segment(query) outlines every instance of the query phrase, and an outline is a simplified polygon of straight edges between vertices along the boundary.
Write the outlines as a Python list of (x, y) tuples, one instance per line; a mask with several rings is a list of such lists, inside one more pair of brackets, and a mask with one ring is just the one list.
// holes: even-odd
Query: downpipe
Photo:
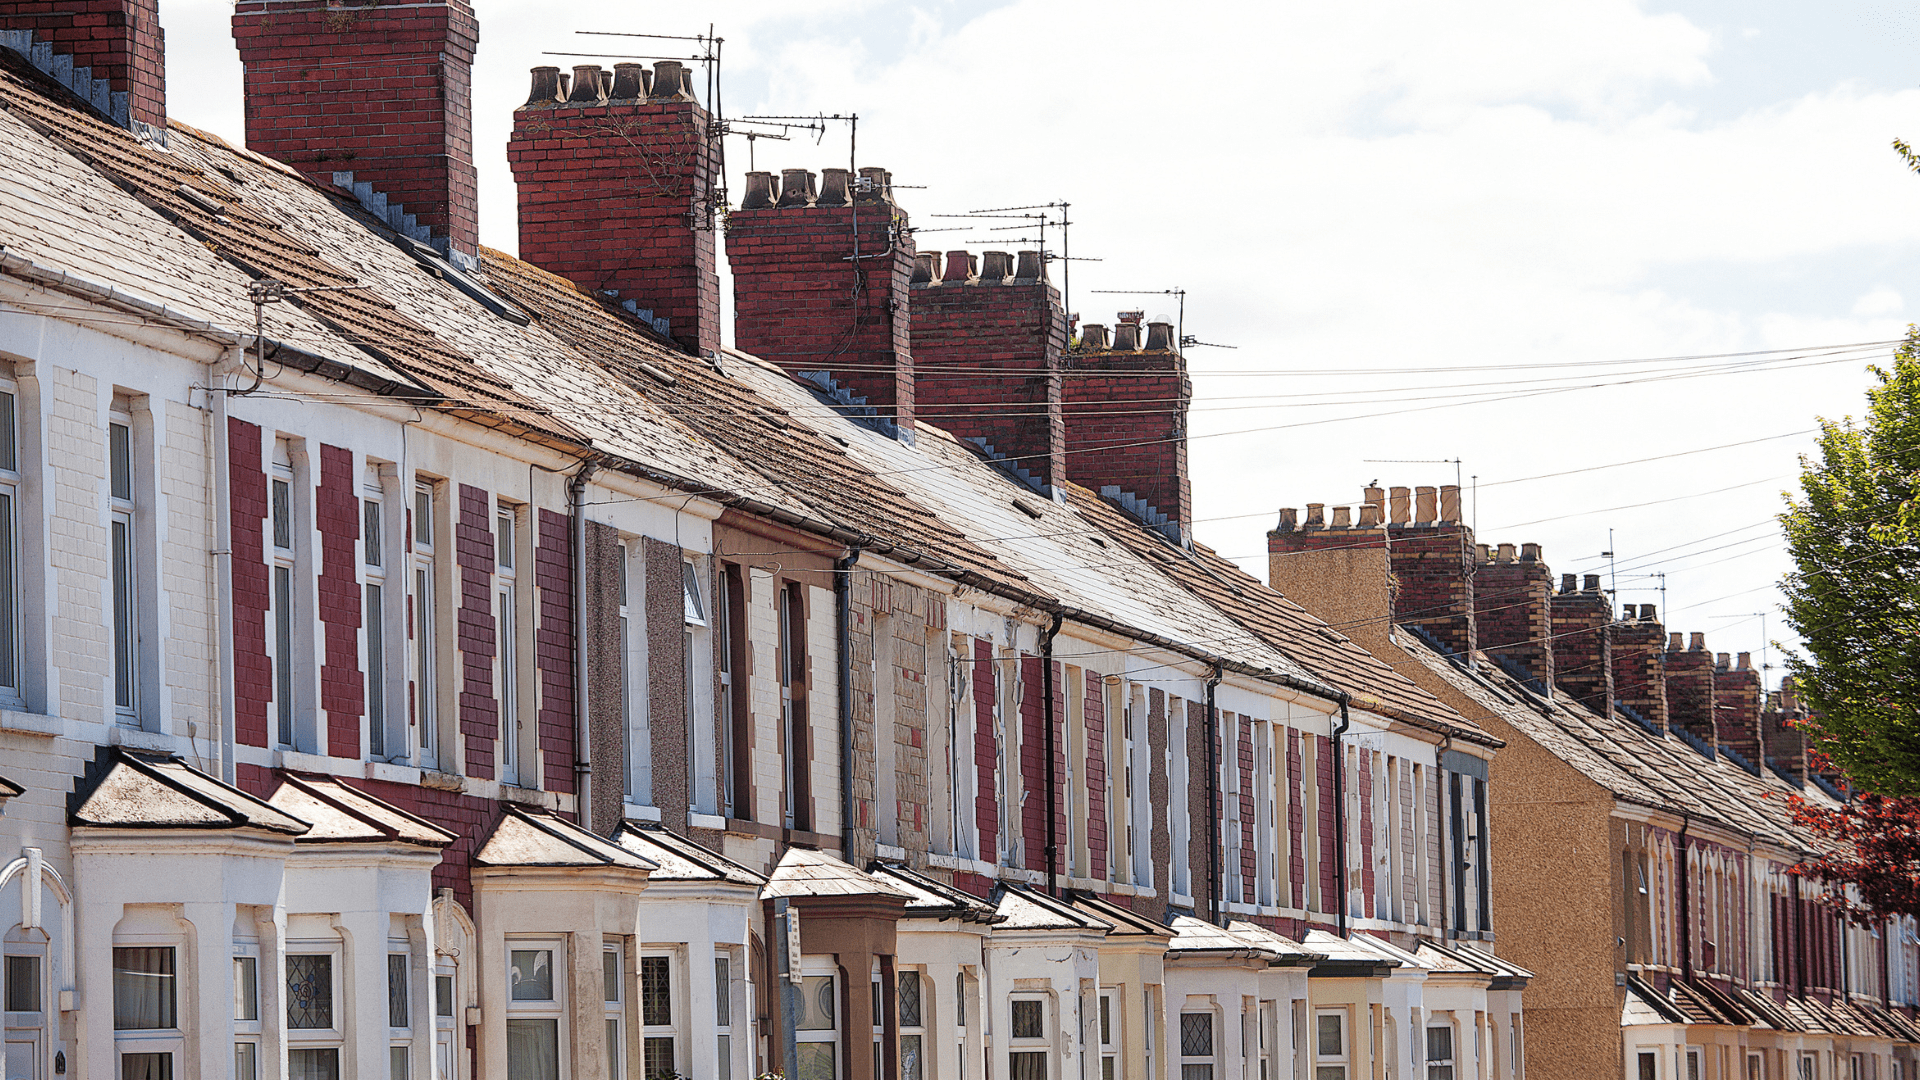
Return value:
[(1338, 936), (1344, 939), (1348, 933), (1348, 883), (1346, 814), (1344, 800), (1344, 781), (1345, 767), (1342, 739), (1350, 727), (1349, 695), (1343, 692), (1339, 699), (1340, 721), (1330, 734), (1334, 760), (1334, 825), (1336, 840), (1336, 882), (1337, 904), (1336, 912)]
[(589, 831), (594, 831), (592, 812), (592, 774), (589, 737), (589, 682), (587, 670), (586, 611), (586, 585), (584, 572), (584, 550), (586, 531), (584, 494), (588, 481), (598, 466), (597, 459), (588, 458), (569, 480), (567, 488), (571, 523), (570, 568), (573, 596), (575, 763), (576, 821)]
[(1047, 865), (1047, 888), (1049, 895), (1058, 896), (1058, 854), (1057, 818), (1059, 806), (1059, 786), (1055, 760), (1057, 750), (1054, 665), (1053, 660), (1054, 640), (1063, 625), (1063, 617), (1057, 612), (1052, 615), (1050, 624), (1039, 639), (1042, 666), (1044, 730), (1046, 839), (1045, 854)]
[(1210, 822), (1208, 912), (1208, 921), (1216, 925), (1221, 923), (1221, 902), (1220, 897), (1222, 868), (1223, 826), (1220, 803), (1220, 738), (1216, 697), (1216, 691), (1225, 674), (1223, 664), (1216, 662), (1206, 684), (1206, 745), (1209, 770), (1208, 795)]

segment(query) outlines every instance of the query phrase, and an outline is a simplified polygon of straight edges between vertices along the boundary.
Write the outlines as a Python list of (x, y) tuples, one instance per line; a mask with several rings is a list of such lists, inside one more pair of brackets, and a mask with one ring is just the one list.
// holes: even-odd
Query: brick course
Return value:
[(1476, 620), (1475, 635), (1480, 649), (1516, 664), (1544, 688), (1553, 684), (1552, 598), (1553, 584), (1552, 570), (1540, 559), (1537, 545), (1528, 544), (1515, 559), (1511, 545), (1502, 545), (1494, 559), (1479, 558), (1474, 573), (1473, 590)]
[(493, 660), (497, 647), (492, 585), (495, 560), (491, 499), (485, 490), (460, 484), (454, 542), (461, 602), (456, 620), (461, 679), (458, 706), (459, 729), (465, 742), (465, 774), (484, 779), (493, 779), (500, 714), (493, 687)]
[(535, 584), (538, 590), (538, 623), (535, 646), (539, 685), (538, 740), (546, 790), (570, 793), (574, 792), (574, 695), (573, 596), (570, 561), (572, 543), (571, 522), (566, 515), (543, 509), (537, 511), (537, 533), (534, 555)]
[(259, 426), (229, 417), (229, 483), (231, 514), (235, 688), (235, 736), (240, 744), (259, 747), (269, 746), (269, 707), (273, 683), (273, 665), (266, 648), (266, 629), (271, 580), (266, 559), (267, 480), (263, 462), (262, 431)]
[(318, 614), (323, 627), (324, 657), (320, 681), (320, 705), (326, 716), (328, 755), (353, 759), (361, 756), (361, 719), (365, 711), (365, 683), (359, 661), (358, 635), (361, 624), (362, 595), (357, 575), (358, 547), (361, 522), (352, 451), (324, 444), (320, 448), (320, 482), (315, 491), (315, 519), (320, 535), (320, 573), (317, 580)]

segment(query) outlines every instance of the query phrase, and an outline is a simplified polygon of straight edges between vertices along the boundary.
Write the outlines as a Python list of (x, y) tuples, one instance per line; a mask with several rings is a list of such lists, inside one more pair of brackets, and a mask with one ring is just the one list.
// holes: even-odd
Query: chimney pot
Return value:
[(1621, 622), (1632, 622), (1636, 620), (1636, 608), (1631, 603), (1623, 606), (1621, 618)]
[(612, 86), (609, 97), (616, 100), (637, 100), (647, 98), (650, 92), (649, 73), (643, 64), (629, 62), (615, 64)]
[(1440, 489), (1440, 502), (1439, 521), (1447, 523), (1458, 523), (1461, 519), (1460, 489), (1458, 485), (1443, 485)]
[(925, 285), (932, 284), (937, 279), (937, 255), (932, 252), (920, 252), (915, 254), (915, 262), (910, 281), (910, 285)]
[(1728, 653), (1722, 652), (1717, 654), (1715, 664), (1717, 669), (1723, 671), (1730, 670), (1730, 662), (1731, 658)]
[(1483, 543), (1477, 543), (1475, 546), (1477, 561), (1484, 564), (1492, 562), (1492, 555), (1490, 545)]
[(821, 172), (821, 182), (819, 192), (814, 205), (821, 207), (843, 207), (850, 204), (849, 176), (849, 170), (837, 168), (824, 168)]
[(1694, 632), (1690, 634), (1689, 647), (1689, 651), (1704, 651), (1706, 647), (1705, 645), (1703, 632)]
[(1173, 325), (1165, 322), (1149, 322), (1147, 326), (1147, 337), (1145, 348), (1151, 351), (1176, 351)]
[(1370, 485), (1363, 488), (1363, 501), (1374, 504), (1384, 512), (1386, 505), (1386, 491), (1379, 487)]
[(1112, 351), (1138, 351), (1140, 347), (1139, 328), (1138, 323), (1122, 322), (1115, 324)]
[(570, 103), (582, 104), (599, 102), (603, 99), (599, 79), (601, 69), (596, 65), (575, 65), (573, 69), (572, 89), (568, 99)]
[(1522, 562), (1537, 562), (1541, 560), (1541, 546), (1536, 543), (1526, 543), (1521, 546), (1521, 553), (1520, 557)]
[(1737, 670), (1747, 671), (1752, 670), (1751, 665), (1751, 652), (1740, 652), (1737, 656)]
[(859, 171), (861, 178), (865, 181), (864, 190), (858, 191), (856, 195), (857, 201), (864, 204), (889, 204), (893, 203), (889, 171), (879, 167), (862, 167)]
[(1684, 645), (1684, 635), (1680, 632), (1674, 631), (1669, 634), (1668, 652), (1678, 652), (1683, 651)]
[(687, 84), (687, 72), (680, 61), (663, 60), (656, 63), (651, 89), (651, 99), (657, 101), (694, 100)]
[(531, 87), (528, 99), (525, 104), (529, 106), (539, 106), (550, 105), (565, 100), (566, 94), (560, 69), (555, 66), (537, 66), (531, 69)]
[(1044, 264), (1039, 251), (1020, 251), (1018, 255), (1017, 267), (1014, 275), (1017, 280), (1028, 281), (1036, 281), (1045, 279)]
[(1564, 594), (1570, 594), (1576, 591), (1577, 575), (1572, 573), (1563, 573), (1562, 578), (1560, 591)]
[(1415, 524), (1431, 524), (1435, 522), (1437, 513), (1436, 488), (1428, 486), (1416, 486), (1415, 491), (1416, 509)]
[(807, 207), (814, 205), (813, 198), (815, 175), (807, 169), (783, 169), (782, 174), (778, 206), (782, 208)]
[(949, 283), (968, 284), (974, 280), (975, 261), (973, 256), (965, 250), (954, 250), (947, 253), (945, 272), (941, 281)]
[(1640, 618), (1644, 621), (1652, 622), (1656, 620), (1656, 606), (1653, 604), (1642, 604), (1640, 607)]
[(1082, 328), (1081, 347), (1083, 351), (1107, 351), (1110, 346), (1107, 326), (1100, 324), (1087, 324)]
[(1408, 524), (1410, 519), (1410, 488), (1397, 486), (1391, 488), (1390, 504), (1390, 521), (1394, 524)]
[(1333, 509), (1333, 519), (1331, 527), (1345, 529), (1351, 527), (1350, 506), (1338, 506)]
[(1298, 526), (1298, 509), (1289, 507), (1279, 509), (1278, 525), (1276, 531), (1281, 532), (1294, 532)]
[(744, 210), (772, 208), (778, 202), (778, 188), (771, 172), (763, 171), (747, 172), (747, 187), (740, 207)]
[(1515, 546), (1510, 543), (1502, 543), (1497, 546), (1497, 562), (1505, 564), (1515, 562), (1516, 551)]
[(1358, 522), (1361, 527), (1366, 528), (1378, 527), (1382, 520), (1382, 510), (1380, 502), (1368, 502), (1360, 505)]
[(1600, 575), (1596, 574), (1585, 575), (1583, 591), (1590, 592), (1598, 592), (1600, 589)]
[(1012, 274), (1013, 266), (1012, 256), (1008, 252), (991, 250), (983, 252), (978, 284), (989, 285), (1004, 285)]
[(1310, 527), (1320, 526), (1324, 527), (1324, 504), (1318, 503), (1307, 503), (1306, 508), (1306, 525)]

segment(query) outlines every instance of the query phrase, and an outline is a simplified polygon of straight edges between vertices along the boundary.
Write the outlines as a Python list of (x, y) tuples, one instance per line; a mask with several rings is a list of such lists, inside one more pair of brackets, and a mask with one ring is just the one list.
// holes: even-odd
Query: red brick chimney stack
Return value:
[(906, 304), (916, 258), (906, 213), (894, 202), (888, 170), (864, 167), (856, 180), (846, 169), (824, 169), (816, 190), (814, 174), (804, 169), (786, 169), (777, 182), (769, 172), (749, 173), (746, 195), (727, 221), (727, 249), (735, 296), (735, 344), (741, 350), (776, 363), (801, 378), (846, 392), (849, 404), (864, 406), (911, 437), (916, 404), (915, 354)]
[(1760, 672), (1752, 667), (1751, 653), (1740, 653), (1730, 665), (1727, 654), (1722, 653), (1717, 656), (1714, 673), (1714, 687), (1716, 726), (1721, 746), (1733, 749), (1756, 767), (1762, 766), (1764, 754), (1761, 718), (1765, 695)]
[(1622, 616), (1613, 631), (1614, 698), (1631, 709), (1663, 734), (1668, 728), (1668, 716), (1664, 657), (1666, 636), (1653, 604), (1635, 605), (1623, 605)]
[(1513, 544), (1501, 544), (1491, 552), (1487, 545), (1479, 545), (1473, 586), (1476, 620), (1476, 637), (1481, 649), (1516, 664), (1543, 688), (1553, 685), (1553, 651), (1551, 612), (1553, 587), (1552, 570), (1543, 562), (1539, 544), (1524, 544), (1517, 552)]
[(437, 247), (449, 257), (470, 266), (477, 254), (477, 180), (472, 151), (471, 69), (478, 38), (478, 22), (467, 0), (378, 0), (346, 6), (326, 0), (238, 0), (231, 26), (244, 66), (247, 148), (280, 160), (321, 181), (351, 187), (364, 206), (383, 217), (397, 231)]
[(943, 271), (936, 256), (920, 262), (911, 278), (911, 333), (916, 375), (916, 403), (922, 419), (976, 445), (1042, 491), (1050, 492), (1065, 476), (1064, 433), (1061, 417), (1061, 358), (1068, 344), (1067, 322), (1058, 289), (1048, 280), (1040, 253), (988, 251), (978, 257), (958, 249), (946, 253)]
[(1143, 323), (1141, 312), (1121, 313), (1108, 343), (1105, 326), (1087, 326), (1077, 349), (1067, 356), (1063, 370), (1063, 417), (1066, 474), (1075, 482), (1119, 499), (1138, 516), (1167, 530), (1180, 543), (1191, 543), (1192, 498), (1188, 459), (1187, 422), (1193, 388), (1171, 323)]
[(571, 79), (551, 67), (533, 69), (530, 99), (516, 111), (507, 155), (518, 184), (520, 256), (589, 290), (614, 294), (629, 309), (689, 351), (704, 354), (719, 348), (719, 294), (714, 226), (718, 172), (708, 113), (692, 96), (690, 73), (679, 61), (659, 61), (650, 75), (636, 64), (618, 64), (612, 73), (593, 65), (577, 66)]
[(1682, 635), (1676, 631), (1671, 637), (1665, 660), (1669, 719), (1672, 727), (1686, 730), (1703, 742), (1717, 746), (1718, 738), (1716, 683), (1713, 654), (1706, 649), (1703, 633), (1694, 633), (1682, 649)]
[(1613, 674), (1613, 604), (1601, 589), (1599, 574), (1586, 574), (1583, 581), (1573, 574), (1563, 574), (1560, 592), (1553, 598), (1552, 615), (1555, 651), (1554, 670), (1556, 687), (1593, 712), (1611, 717), (1615, 698)]
[(158, 0), (0, 0), (0, 44), (15, 48), (36, 65), (122, 125), (143, 125), (163, 140), (166, 129), (164, 33), (157, 20)]

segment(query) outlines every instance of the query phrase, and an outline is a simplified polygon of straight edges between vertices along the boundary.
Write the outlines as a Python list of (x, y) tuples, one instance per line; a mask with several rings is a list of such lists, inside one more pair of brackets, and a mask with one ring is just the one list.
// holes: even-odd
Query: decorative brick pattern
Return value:
[[(719, 287), (710, 199), (718, 176), (706, 109), (686, 95), (662, 96), (652, 99), (530, 102), (516, 111), (507, 154), (518, 188), (520, 257), (596, 293), (609, 291), (668, 322), (668, 334), (684, 348), (704, 354), (719, 347)], [(676, 62), (657, 66), (656, 82), (670, 69), (676, 83), (683, 72)]]
[(1319, 864), (1315, 869), (1320, 881), (1321, 910), (1328, 912), (1337, 911), (1339, 892), (1337, 838), (1335, 827), (1334, 772), (1335, 764), (1331, 740), (1326, 736), (1316, 734), (1309, 736), (1314, 742), (1316, 769), (1314, 780), (1318, 816)]
[(496, 648), (496, 622), (493, 610), (492, 578), (495, 562), (491, 501), (486, 490), (460, 484), (454, 542), (461, 602), (457, 614), (457, 647), (460, 655), (461, 681), (458, 702), (459, 729), (465, 742), (465, 774), (490, 780), (494, 775), (499, 715), (493, 687), (493, 660)]
[[(1185, 711), (1185, 745), (1177, 750), (1178, 766), (1186, 770), (1186, 807), (1174, 807), (1174, 813), (1184, 815), (1187, 826), (1186, 862), (1189, 869), (1189, 881), (1183, 889), (1176, 878), (1171, 879), (1174, 889), (1192, 896), (1196, 912), (1203, 916), (1211, 910), (1216, 896), (1212, 877), (1214, 853), (1224, 830), (1222, 819), (1229, 810), (1225, 791), (1220, 792), (1217, 808), (1210, 804), (1209, 795), (1223, 779), (1230, 762), (1222, 747), (1224, 730), (1213, 731), (1213, 756), (1209, 758), (1207, 721), (1204, 702), (1187, 702), (1171, 697), (1168, 704), (1169, 718)], [(1223, 862), (1219, 867), (1221, 894), (1216, 898), (1224, 901), (1229, 868)], [(1209, 760), (1220, 762), (1219, 776), (1208, 776)]]
[(355, 759), (361, 756), (361, 720), (365, 711), (365, 682), (359, 663), (358, 635), (361, 623), (362, 596), (357, 574), (357, 545), (361, 524), (352, 451), (323, 444), (320, 448), (320, 483), (315, 490), (315, 518), (320, 535), (320, 572), (317, 582), (318, 612), (323, 629), (324, 657), (320, 681), (320, 705), (326, 716), (329, 756)]
[[(821, 195), (810, 201), (799, 195), (783, 200), (770, 174), (750, 174), (750, 192), (765, 183), (771, 199), (751, 199), (727, 218), (726, 248), (733, 279), (736, 347), (795, 373), (825, 371), (840, 386), (885, 417), (910, 427), (916, 409), (916, 372), (906, 304), (915, 251), (905, 212), (892, 201), (884, 169), (862, 169), (871, 189), (848, 196), (846, 170), (833, 169)], [(791, 169), (787, 180), (796, 185), (813, 174)], [(859, 262), (853, 261), (857, 226)]]
[(1089, 670), (1084, 675), (1083, 703), (1087, 740), (1087, 759), (1084, 766), (1087, 785), (1088, 820), (1086, 824), (1090, 873), (1095, 880), (1107, 880), (1110, 852), (1107, 762), (1107, 719), (1105, 713), (1104, 681), (1099, 673)]
[(236, 740), (243, 745), (262, 747), (269, 746), (269, 708), (274, 669), (266, 648), (266, 629), (270, 592), (270, 575), (265, 553), (268, 500), (261, 427), (229, 417), (229, 482), (231, 511)]
[(1236, 733), (1238, 780), (1238, 818), (1240, 823), (1238, 852), (1234, 855), (1239, 861), (1239, 879), (1241, 886), (1237, 899), (1244, 903), (1256, 903), (1256, 886), (1258, 870), (1255, 840), (1257, 813), (1254, 788), (1255, 756), (1253, 725), (1251, 718), (1230, 713), (1219, 712), (1222, 722), (1228, 730)]
[(1287, 727), (1284, 732), (1285, 773), (1287, 782), (1286, 821), (1288, 880), (1290, 892), (1289, 907), (1303, 910), (1306, 902), (1305, 885), (1308, 871), (1304, 843), (1305, 817), (1303, 803), (1303, 758), (1301, 746), (1302, 733)]
[(979, 840), (977, 857), (983, 861), (998, 861), (998, 839), (1000, 828), (1000, 812), (996, 797), (997, 748), (994, 727), (994, 659), (993, 646), (990, 640), (975, 638), (973, 644), (972, 685), (972, 699), (975, 710), (975, 739), (974, 756), (977, 780), (975, 806), (976, 829)]
[(74, 67), (89, 68), (93, 79), (106, 81), (115, 95), (125, 94), (128, 117), (161, 130), (166, 130), (164, 32), (157, 17), (158, 0), (10, 0), (0, 12), (0, 30), (31, 30), (37, 41), (50, 43), (56, 55), (71, 56)]
[(1082, 486), (1099, 492), (1110, 485), (1139, 498), (1191, 535), (1192, 495), (1188, 472), (1187, 415), (1193, 391), (1183, 357), (1176, 350), (1147, 351), (1085, 351), (1067, 355), (1060, 375), (1065, 474)]
[(319, 0), (240, 0), (231, 24), (245, 69), (247, 148), (281, 160), (327, 185), (336, 171), (348, 171), (428, 229), (433, 238), (469, 255), (477, 254), (477, 180), (473, 157), (471, 68), (480, 28), (468, 0), (399, 3), (383, 0), (348, 7)]
[(916, 365), (915, 404), (923, 418), (963, 439), (983, 439), (997, 454), (1048, 486), (1057, 483), (1066, 473), (1060, 361), (1067, 344), (1067, 327), (1058, 289), (1038, 274), (1039, 259), (1032, 259), (1033, 275), (1013, 278), (1004, 253), (988, 253), (984, 274), (974, 275), (972, 254), (949, 251), (945, 281), (925, 272), (911, 289), (912, 345)]
[(442, 852), (442, 861), (433, 869), (432, 881), (433, 889), (450, 888), (457, 899), (471, 911), (473, 901), (471, 871), (474, 852), (492, 833), (502, 815), (501, 805), (495, 801), (462, 793), (368, 779), (341, 778), (344, 782), (427, 820), (455, 834), (458, 839)]
[(535, 643), (539, 682), (538, 743), (544, 767), (544, 786), (548, 791), (574, 792), (574, 697), (573, 594), (570, 576), (571, 524), (567, 515), (543, 509), (537, 511), (538, 525), (535, 552), (535, 583), (538, 590), (538, 626)]
[(1359, 885), (1362, 899), (1356, 914), (1364, 913), (1364, 917), (1377, 918), (1376, 903), (1375, 837), (1373, 807), (1374, 775), (1376, 752), (1356, 746), (1351, 752), (1353, 756), (1356, 794), (1359, 809), (1357, 827), (1360, 851), (1358, 871)]

